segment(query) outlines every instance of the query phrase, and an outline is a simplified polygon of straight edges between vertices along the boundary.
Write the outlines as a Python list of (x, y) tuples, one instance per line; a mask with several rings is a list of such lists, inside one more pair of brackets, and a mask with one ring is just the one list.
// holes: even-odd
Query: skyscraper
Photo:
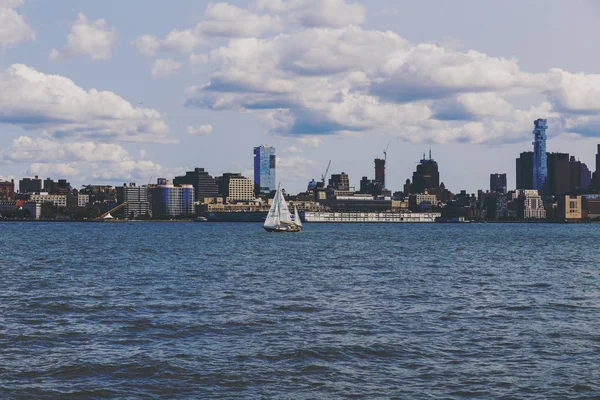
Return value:
[(431, 150), (429, 154), (429, 159), (425, 159), (425, 154), (423, 154), (423, 158), (417, 166), (416, 170), (413, 174), (412, 193), (417, 194), (423, 194), (425, 191), (436, 190), (440, 188), (438, 165), (436, 161), (431, 158)]
[(516, 189), (533, 189), (533, 152), (522, 152), (519, 158), (516, 159)]
[(549, 153), (547, 156), (547, 172), (546, 183), (544, 187), (544, 195), (557, 195), (568, 194), (571, 188), (570, 173), (569, 154), (565, 153)]
[(258, 193), (267, 194), (277, 189), (276, 184), (276, 163), (275, 148), (270, 146), (263, 145), (254, 148), (254, 183)]
[(189, 171), (183, 176), (175, 177), (172, 183), (176, 186), (183, 185), (192, 185), (194, 188), (195, 201), (200, 201), (205, 198), (214, 198), (218, 196), (218, 187), (215, 179), (203, 168), (195, 168), (194, 171)]
[(380, 159), (378, 158), (374, 160), (375, 166), (375, 181), (381, 183), (382, 187), (385, 188), (385, 166), (386, 162), (385, 159)]
[(547, 124), (547, 119), (538, 119), (533, 122), (535, 128), (533, 132), (534, 136), (534, 140), (533, 145), (534, 145), (533, 168), (533, 190), (541, 190), (546, 180), (548, 174), (547, 167), (547, 163), (546, 142), (547, 138), (546, 134)]
[(600, 189), (600, 144), (598, 144), (595, 167), (594, 180), (594, 186), (596, 189)]
[(497, 173), (493, 174), (490, 174), (490, 192), (497, 192), (506, 193), (507, 185), (507, 180), (506, 173), (501, 174)]

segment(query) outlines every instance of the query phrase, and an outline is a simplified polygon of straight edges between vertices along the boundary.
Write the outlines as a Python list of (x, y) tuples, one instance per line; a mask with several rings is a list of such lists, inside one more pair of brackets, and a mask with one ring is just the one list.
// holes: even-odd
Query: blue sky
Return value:
[(414, 2), (410, 1), (272, 0), (216, 2), (192, 1), (110, 1), (94, 2), (34, 0), (0, 0), (0, 129), (3, 145), (0, 151), (0, 178), (34, 175), (69, 178), (73, 184), (138, 182), (143, 184), (199, 166), (216, 175), (225, 172), (243, 172), (251, 177), (253, 145), (268, 144), (275, 146), (279, 157), (278, 178), (290, 193), (303, 190), (310, 178), (318, 178), (332, 159), (331, 173), (347, 172), (356, 187), (362, 175), (373, 177), (373, 160), (391, 140), (388, 156), (388, 187), (399, 191), (425, 150), (431, 149), (440, 166), (441, 179), (451, 191), (486, 189), (490, 172), (508, 172), (509, 187), (514, 187), (514, 158), (531, 148), (533, 119), (549, 118), (549, 151), (569, 152), (592, 167), (600, 125), (600, 80), (597, 50), (593, 47), (600, 7), (591, 1), (507, 1), (503, 2), (453, 1)]

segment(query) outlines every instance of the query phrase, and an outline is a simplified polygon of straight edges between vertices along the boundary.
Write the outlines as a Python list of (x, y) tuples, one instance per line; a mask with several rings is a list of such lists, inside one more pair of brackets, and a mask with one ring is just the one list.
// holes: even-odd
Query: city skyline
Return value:
[[(147, 183), (159, 176), (171, 178), (201, 166), (214, 176), (235, 171), (252, 178), (252, 148), (263, 142), (278, 150), (277, 179), (291, 192), (301, 192), (311, 178), (319, 179), (331, 159), (331, 173), (347, 172), (351, 186), (358, 187), (362, 175), (373, 179), (373, 158), (382, 157), (387, 142), (386, 187), (400, 191), (422, 154), (431, 148), (440, 168), (440, 179), (451, 191), (486, 189), (490, 173), (507, 173), (509, 189), (516, 187), (514, 158), (531, 148), (531, 121), (548, 118), (547, 152), (570, 153), (592, 168), (595, 164), (599, 107), (595, 100), (600, 91), (596, 56), (577, 44), (580, 36), (593, 37), (598, 29), (591, 22), (598, 14), (598, 6), (585, 1), (545, 8), (532, 2), (480, 5), (469, 2), (438, 3), (433, 12), (427, 6), (395, 1), (302, 1), (294, 3), (273, 1), (217, 3), (182, 1), (176, 9), (157, 2), (143, 2), (148, 18), (136, 14), (142, 2), (92, 4), (15, 1), (0, 3), (4, 23), (14, 28), (1, 34), (0, 87), (5, 95), (0, 100), (0, 127), (4, 144), (0, 157), (0, 180), (31, 176), (66, 178), (76, 187), (90, 183), (120, 184), (127, 182)], [(558, 21), (567, 26), (560, 34), (549, 28)], [(493, 22), (484, 17), (492, 11), (497, 17)], [(533, 26), (527, 15), (537, 15)], [(419, 81), (409, 71), (419, 71)], [(280, 60), (274, 66), (266, 60)]]

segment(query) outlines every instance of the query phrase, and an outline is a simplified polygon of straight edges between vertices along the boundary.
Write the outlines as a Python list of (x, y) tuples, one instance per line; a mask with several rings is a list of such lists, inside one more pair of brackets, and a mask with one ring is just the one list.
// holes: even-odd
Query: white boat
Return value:
[(279, 186), (277, 190), (268, 214), (264, 223), (264, 229), (269, 232), (300, 232), (302, 229), (302, 224), (297, 209), (294, 207), (294, 215), (291, 214)]

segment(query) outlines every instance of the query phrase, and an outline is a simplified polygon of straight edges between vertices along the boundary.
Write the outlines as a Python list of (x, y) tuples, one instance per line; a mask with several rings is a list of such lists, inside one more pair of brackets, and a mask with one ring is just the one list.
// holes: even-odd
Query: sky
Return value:
[(252, 179), (253, 147), (264, 144), (277, 148), (277, 179), (290, 194), (304, 190), (310, 178), (320, 179), (331, 159), (330, 173), (348, 172), (351, 184), (358, 187), (362, 175), (374, 179), (374, 159), (387, 150), (387, 188), (399, 191), (426, 151), (439, 163), (441, 179), (451, 191), (487, 189), (490, 173), (507, 173), (509, 189), (515, 186), (515, 160), (521, 151), (531, 151), (533, 120), (548, 118), (548, 151), (567, 152), (594, 168), (594, 158), (600, 138), (600, 54), (594, 45), (599, 33), (600, 5), (593, 1), (528, 0), (495, 2), (464, 0), (415, 2), (399, 0), (262, 0), (221, 2), (140, 0), (89, 2), (66, 0), (0, 0), (0, 180), (30, 176), (66, 178), (77, 188), (90, 183), (119, 185), (125, 182), (150, 183), (161, 177), (169, 179), (195, 167), (203, 167), (214, 176), (227, 172), (241, 172)]

